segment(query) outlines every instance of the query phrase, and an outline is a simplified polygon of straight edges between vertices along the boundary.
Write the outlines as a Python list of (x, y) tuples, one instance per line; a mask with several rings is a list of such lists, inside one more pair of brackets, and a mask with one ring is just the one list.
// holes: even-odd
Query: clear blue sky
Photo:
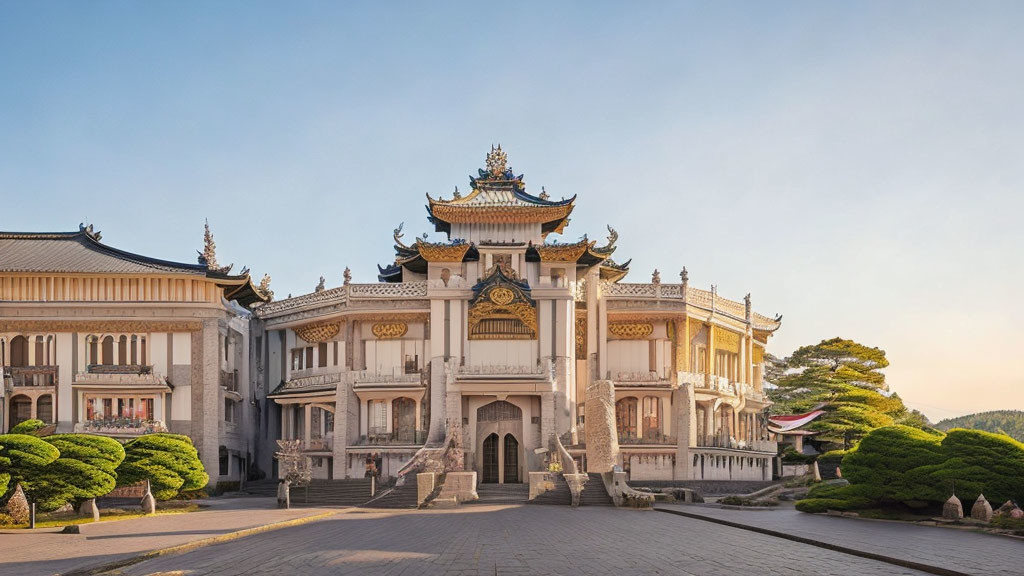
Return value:
[(392, 261), (391, 230), (404, 220), (410, 236), (426, 231), (424, 193), (448, 195), (479, 167), (490, 144), (500, 142), (532, 191), (580, 197), (566, 238), (602, 237), (607, 222), (620, 231), (618, 259), (633, 258), (632, 279), (646, 282), (655, 266), (669, 282), (685, 264), (695, 285), (718, 284), (721, 294), (738, 300), (750, 290), (756, 310), (786, 315), (770, 350), (779, 355), (824, 338), (843, 335), (888, 350), (890, 386), (933, 419), (984, 409), (1024, 408), (1022, 313), (1024, 177), (1024, 2), (745, 3), (490, 3), (18, 2), (0, 1), (0, 230), (71, 230), (88, 219), (113, 246), (162, 258), (192, 261), (201, 243), (203, 218), (210, 218), (221, 260), (271, 274), (278, 297), (311, 291), (322, 273), (335, 286), (349, 265), (357, 281), (374, 281), (377, 264)]

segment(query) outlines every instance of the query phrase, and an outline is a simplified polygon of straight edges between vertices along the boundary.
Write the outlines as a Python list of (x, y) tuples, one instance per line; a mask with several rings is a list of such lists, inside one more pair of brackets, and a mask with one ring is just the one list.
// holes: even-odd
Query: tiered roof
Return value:
[(237, 275), (230, 274), (230, 267), (212, 268), (204, 263), (191, 264), (168, 261), (140, 255), (117, 249), (101, 243), (101, 234), (90, 226), (81, 225), (78, 232), (34, 233), (12, 232), (0, 232), (0, 273), (106, 274), (148, 274), (202, 276), (212, 280), (225, 291), (225, 298), (246, 305), (267, 301), (266, 296), (253, 285), (247, 268)]

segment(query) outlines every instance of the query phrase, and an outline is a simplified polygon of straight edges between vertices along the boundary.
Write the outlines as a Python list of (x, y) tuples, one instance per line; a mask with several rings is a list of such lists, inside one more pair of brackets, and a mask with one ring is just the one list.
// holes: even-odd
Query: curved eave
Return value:
[(207, 275), (216, 282), (218, 286), (224, 289), (224, 298), (229, 301), (233, 300), (237, 301), (244, 306), (249, 307), (255, 304), (269, 302), (270, 299), (259, 290), (252, 282), (251, 276), (247, 274), (243, 276), (225, 276), (221, 279), (217, 279), (213, 274)]
[(628, 274), (631, 261), (631, 259), (620, 265), (615, 263), (609, 259), (602, 263), (599, 270), (600, 279), (612, 282), (619, 282)]
[(402, 282), (402, 266), (392, 264), (385, 268), (378, 265), (379, 274), (377, 279), (381, 282)]

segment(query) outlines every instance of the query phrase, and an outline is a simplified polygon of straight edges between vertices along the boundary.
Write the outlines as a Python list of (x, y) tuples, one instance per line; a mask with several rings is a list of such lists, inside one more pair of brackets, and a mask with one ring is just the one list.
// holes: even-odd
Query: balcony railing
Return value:
[(75, 425), (76, 432), (115, 435), (139, 435), (157, 432), (167, 432), (164, 422), (157, 420), (122, 418), (110, 418), (112, 419), (88, 420)]
[(87, 366), (87, 373), (92, 374), (115, 375), (138, 375), (151, 374), (153, 369), (153, 365), (117, 365), (91, 364)]
[(775, 441), (761, 440), (746, 441), (729, 437), (728, 434), (717, 434), (698, 438), (698, 447), (718, 448), (759, 451), (777, 453), (777, 444)]
[(654, 371), (639, 371), (635, 372), (627, 371), (618, 371), (620, 372), (609, 371), (609, 379), (613, 379), (616, 383), (631, 384), (670, 384), (672, 380), (666, 375), (662, 375)]
[(516, 365), (487, 365), (465, 366), (458, 366), (456, 370), (459, 375), (464, 376), (523, 376), (542, 377), (551, 373), (551, 369), (549, 361), (544, 364)]
[(238, 375), (237, 370), (231, 371), (220, 370), (220, 386), (231, 392), (238, 392)]
[(649, 431), (642, 436), (638, 436), (631, 434), (619, 434), (618, 439), (620, 445), (673, 445), (677, 444), (676, 436), (666, 435), (656, 431)]
[(328, 436), (329, 437), (312, 438), (302, 446), (302, 450), (310, 452), (328, 452), (333, 450), (333, 438)]
[(391, 373), (381, 373), (366, 371), (357, 371), (348, 373), (351, 382), (355, 384), (421, 384), (422, 374), (419, 370), (409, 373), (397, 369)]
[(10, 386), (19, 387), (29, 386), (32, 387), (38, 387), (55, 386), (57, 383), (57, 366), (34, 366), (30, 367), (3, 367), (3, 374), (4, 378)]
[(355, 445), (362, 446), (381, 446), (404, 445), (420, 445), (426, 443), (427, 431), (423, 430), (413, 430), (394, 432), (376, 432), (372, 427), (367, 435), (359, 438)]

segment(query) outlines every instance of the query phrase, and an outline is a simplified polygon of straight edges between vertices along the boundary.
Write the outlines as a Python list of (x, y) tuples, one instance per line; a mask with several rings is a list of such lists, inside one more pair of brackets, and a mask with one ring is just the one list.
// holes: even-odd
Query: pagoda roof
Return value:
[(810, 423), (825, 413), (825, 410), (815, 410), (810, 412), (801, 414), (779, 415), (772, 415), (768, 417), (769, 422), (772, 426), (772, 431), (778, 433), (794, 433), (800, 428)]
[(479, 169), (477, 177), (470, 176), (471, 192), (465, 196), (459, 196), (457, 191), (451, 200), (434, 199), (427, 193), (427, 203), (428, 220), (435, 225), (435, 231), (451, 233), (451, 223), (540, 223), (544, 234), (553, 232), (560, 233), (568, 222), (568, 218), (574, 207), (575, 195), (568, 199), (550, 200), (544, 191), (539, 197), (526, 193), (523, 175), (516, 176), (506, 164), (506, 156), (500, 145), (487, 154), (487, 169)]
[(586, 235), (575, 243), (559, 243), (555, 242), (536, 245), (529, 243), (526, 253), (526, 261), (539, 262), (571, 262), (584, 266), (592, 266), (602, 264), (608, 261), (615, 250), (615, 243), (618, 237), (618, 233), (608, 225), (609, 234), (607, 243), (600, 247), (596, 246), (596, 241), (590, 241)]
[(245, 305), (268, 300), (252, 283), (247, 270), (232, 276), (227, 268), (212, 269), (203, 264), (182, 263), (153, 258), (121, 250), (101, 243), (101, 233), (93, 231), (91, 226), (83, 226), (76, 232), (0, 232), (0, 273), (17, 273), (171, 275), (203, 276), (210, 279), (225, 290), (225, 299), (236, 300)]

